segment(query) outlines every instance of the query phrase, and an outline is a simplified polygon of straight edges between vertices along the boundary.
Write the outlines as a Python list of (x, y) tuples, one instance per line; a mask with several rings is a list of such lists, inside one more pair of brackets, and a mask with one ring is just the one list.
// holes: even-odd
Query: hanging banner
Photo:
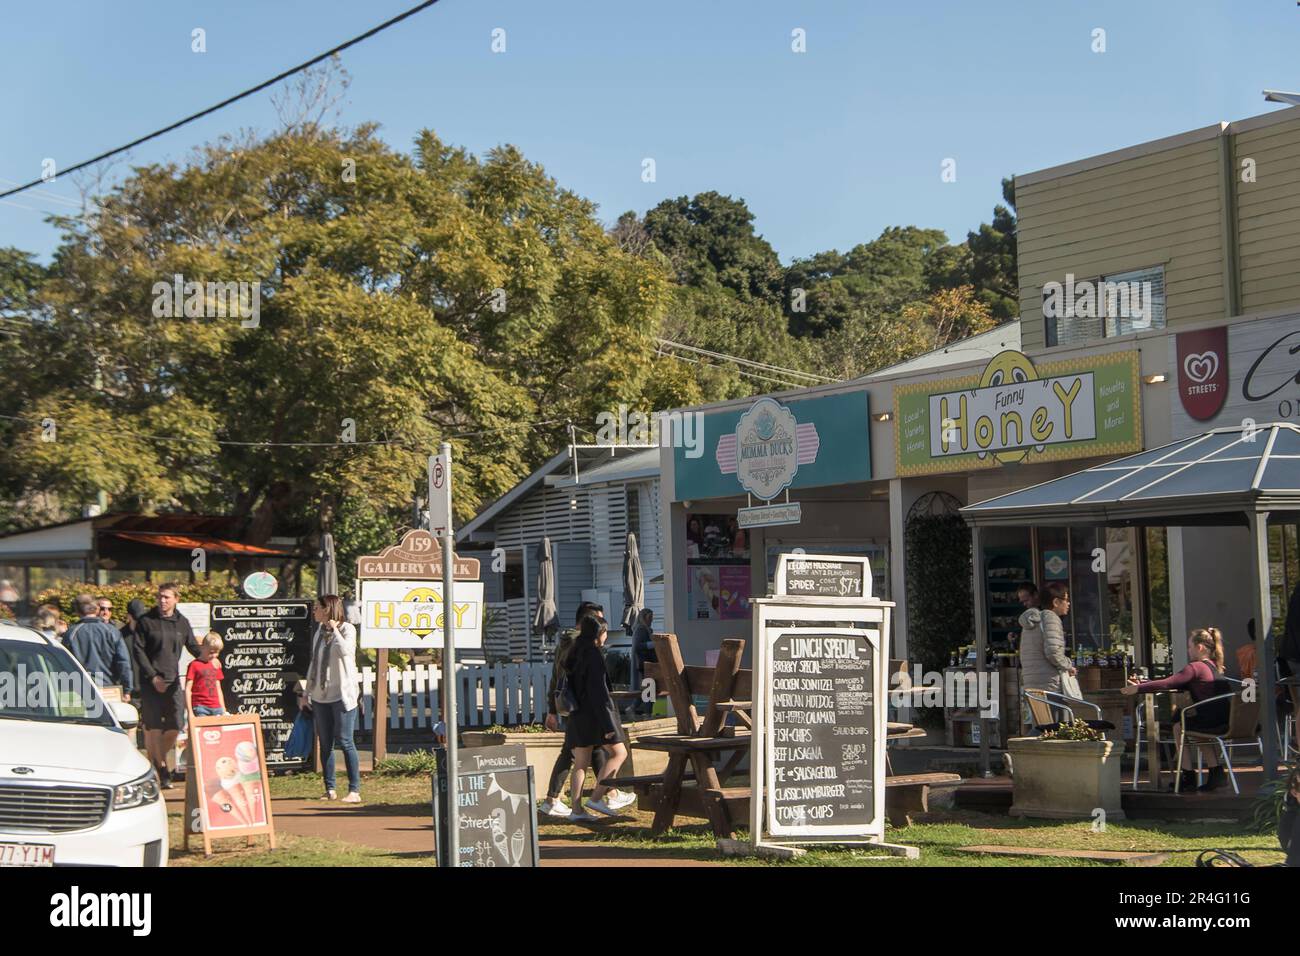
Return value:
[(904, 476), (973, 470), (1011, 464), (1114, 455), (1141, 450), (1143, 446), (1138, 352), (1131, 351), (1037, 365), (1020, 351), (1006, 350), (993, 357), (980, 376), (895, 386), (897, 475)]

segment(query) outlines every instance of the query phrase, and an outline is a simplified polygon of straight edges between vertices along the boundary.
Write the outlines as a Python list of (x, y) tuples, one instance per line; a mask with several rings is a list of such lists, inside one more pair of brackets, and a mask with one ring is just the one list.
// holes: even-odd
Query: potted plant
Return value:
[(1095, 819), (1100, 809), (1108, 820), (1124, 819), (1120, 796), (1120, 750), (1099, 731), (1076, 718), (1072, 723), (1062, 724), (1035, 737), (1012, 738), (1007, 744), (1013, 767), (1013, 804), (1010, 811), (1011, 816), (1057, 819)]

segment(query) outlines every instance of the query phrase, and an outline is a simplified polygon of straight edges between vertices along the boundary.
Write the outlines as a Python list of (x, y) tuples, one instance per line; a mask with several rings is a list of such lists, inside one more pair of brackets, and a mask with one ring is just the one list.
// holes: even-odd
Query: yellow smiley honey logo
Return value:
[[(1012, 350), (1005, 350), (994, 357), (985, 368), (980, 381), (980, 388), (987, 388), (1031, 382), (1038, 380), (1038, 373), (1029, 357), (1020, 352)], [(1028, 447), (1019, 450), (994, 452), (993, 457), (1001, 463), (1012, 463), (1022, 461), (1028, 453)], [(986, 453), (979, 453), (979, 457), (984, 458)]]
[[(414, 605), (417, 613), (403, 616), (407, 622), (406, 629), (416, 636), (423, 638), (433, 632), (441, 615), (441, 596), (430, 587), (417, 587), (408, 592), (403, 599), (402, 605)], [(429, 613), (418, 613), (422, 605), (429, 605)]]

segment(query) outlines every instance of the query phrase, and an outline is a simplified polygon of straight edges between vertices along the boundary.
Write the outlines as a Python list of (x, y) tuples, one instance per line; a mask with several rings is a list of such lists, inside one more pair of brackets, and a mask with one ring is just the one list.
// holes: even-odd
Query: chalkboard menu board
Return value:
[(768, 780), (772, 831), (793, 827), (835, 830), (872, 824), (875, 820), (874, 765), (875, 683), (873, 669), (873, 647), (865, 636), (848, 633), (821, 633), (810, 629), (776, 636), (770, 648), (771, 681), (768, 720)]
[(861, 598), (870, 596), (868, 567), (865, 559), (838, 559), (831, 557), (793, 555), (783, 555), (777, 577), (776, 595), (781, 596), (807, 596)]
[(224, 646), (220, 658), (224, 672), (223, 691), (227, 709), (233, 713), (257, 713), (263, 730), (265, 757), (268, 769), (299, 767), (304, 761), (285, 758), (284, 746), (298, 712), (294, 684), (306, 675), (310, 663), (311, 637), (314, 626), (310, 613), (310, 603), (305, 601), (214, 601), (211, 607), (211, 626), (222, 638)]
[[(496, 747), (458, 749), (459, 857), (457, 865), (463, 867), (534, 867), (538, 865), (538, 848), (533, 771), (527, 764), (526, 749), (522, 744)], [(445, 814), (447, 782), (444, 750), (439, 749), (433, 796), (433, 811), (439, 860), (445, 859), (448, 852)]]

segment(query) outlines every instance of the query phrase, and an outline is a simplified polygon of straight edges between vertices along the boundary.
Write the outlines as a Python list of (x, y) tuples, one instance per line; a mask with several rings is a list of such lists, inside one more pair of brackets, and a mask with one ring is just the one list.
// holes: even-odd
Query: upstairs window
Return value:
[(1050, 347), (1079, 344), (1166, 327), (1164, 265), (1084, 279), (1067, 275), (1063, 281), (1045, 283), (1042, 292), (1046, 344)]

